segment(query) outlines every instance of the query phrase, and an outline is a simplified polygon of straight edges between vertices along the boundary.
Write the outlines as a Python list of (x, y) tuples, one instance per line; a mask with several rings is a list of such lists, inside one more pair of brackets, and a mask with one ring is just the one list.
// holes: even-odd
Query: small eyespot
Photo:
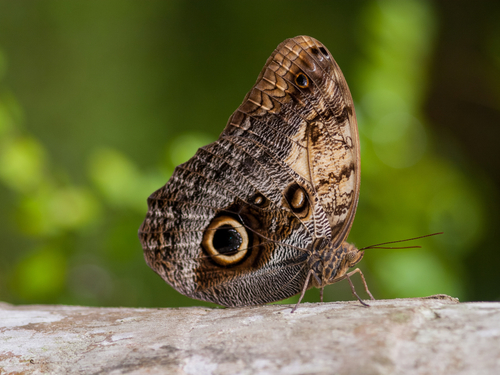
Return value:
[(241, 261), (246, 255), (248, 251), (248, 245), (249, 241), (247, 232), (244, 226), (237, 220), (229, 216), (222, 216), (214, 219), (210, 224), (203, 234), (202, 247), (207, 252), (211, 259), (220, 265), (226, 266), (233, 265)]
[(301, 88), (307, 88), (309, 85), (309, 81), (306, 75), (302, 73), (298, 73), (295, 78), (295, 83)]
[(298, 216), (302, 218), (308, 216), (309, 210), (309, 201), (307, 193), (303, 188), (296, 183), (293, 183), (285, 189), (284, 196), (287, 204), (292, 211)]
[(256, 193), (250, 200), (253, 204), (259, 207), (263, 207), (267, 206), (269, 202), (268, 201), (262, 194), (258, 193)]
[(305, 192), (301, 189), (297, 189), (293, 195), (290, 204), (293, 210), (299, 210), (303, 207), (306, 202), (306, 196)]
[(312, 54), (314, 54), (319, 61), (323, 61), (326, 56), (326, 59), (330, 59), (329, 54), (325, 47), (322, 46), (318, 48), (316, 47), (312, 47), (311, 50), (310, 50)]

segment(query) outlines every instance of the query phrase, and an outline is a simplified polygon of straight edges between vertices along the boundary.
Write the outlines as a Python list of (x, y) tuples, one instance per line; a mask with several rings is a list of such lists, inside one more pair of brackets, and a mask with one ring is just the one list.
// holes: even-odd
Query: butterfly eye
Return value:
[(307, 192), (299, 185), (297, 183), (293, 183), (285, 190), (284, 194), (286, 202), (290, 209), (297, 215), (302, 218), (306, 217), (309, 212), (309, 204)]
[(295, 79), (295, 83), (301, 88), (307, 88), (309, 85), (309, 81), (306, 75), (302, 73), (300, 73), (296, 75)]
[(226, 216), (222, 216), (214, 219), (205, 231), (203, 237), (202, 246), (211, 258), (217, 263), (224, 266), (233, 265), (242, 260), (248, 252), (248, 235), (246, 230), (240, 222), (232, 217)]
[(343, 242), (342, 246), (346, 252), (346, 254), (345, 258), (349, 268), (352, 267), (361, 261), (362, 257), (363, 259), (364, 252), (357, 249), (354, 245)]

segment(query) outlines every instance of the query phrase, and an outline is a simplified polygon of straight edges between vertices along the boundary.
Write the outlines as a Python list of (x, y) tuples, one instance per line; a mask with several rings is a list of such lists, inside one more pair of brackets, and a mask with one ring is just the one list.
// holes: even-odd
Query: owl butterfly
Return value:
[(356, 211), (360, 186), (360, 148), (353, 100), (340, 68), (324, 45), (315, 39), (307, 36), (299, 36), (282, 42), (268, 59), (254, 86), (234, 113), (217, 141), (199, 149), (189, 161), (178, 166), (165, 186), (153, 193), (148, 200), (148, 213), (139, 231), (146, 261), (150, 267), (179, 292), (190, 297), (227, 306), (242, 306), (263, 304), (288, 298), (313, 286), (319, 288), (350, 277), (348, 270), (362, 259), (365, 252), (346, 242)]

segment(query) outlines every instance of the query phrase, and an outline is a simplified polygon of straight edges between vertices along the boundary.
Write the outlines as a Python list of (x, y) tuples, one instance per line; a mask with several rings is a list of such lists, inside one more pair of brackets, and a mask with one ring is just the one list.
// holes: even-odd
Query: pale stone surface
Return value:
[(356, 302), (344, 302), (300, 305), (297, 311), (291, 315), (289, 305), (275, 305), (228, 309), (192, 308), (162, 309), (101, 308), (63, 306), (14, 306), (0, 303), (0, 373), (61, 374), (338, 374), (500, 374), (500, 302), (459, 303), (446, 295), (433, 298), (371, 301), (368, 309)]

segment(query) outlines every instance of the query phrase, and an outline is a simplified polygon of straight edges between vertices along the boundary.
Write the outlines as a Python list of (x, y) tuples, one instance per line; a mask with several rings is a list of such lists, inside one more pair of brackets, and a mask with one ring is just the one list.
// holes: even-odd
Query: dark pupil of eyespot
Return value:
[(234, 253), (239, 247), (243, 241), (241, 236), (238, 231), (229, 225), (226, 224), (219, 227), (216, 231), (213, 238), (213, 246), (220, 254), (227, 255), (232, 255), (229, 253)]
[(305, 75), (301, 74), (299, 74), (296, 79), (297, 84), (300, 86), (306, 86), (307, 84), (307, 79)]
[(325, 55), (329, 55), (328, 54), (325, 48), (324, 47), (320, 47), (320, 51)]

